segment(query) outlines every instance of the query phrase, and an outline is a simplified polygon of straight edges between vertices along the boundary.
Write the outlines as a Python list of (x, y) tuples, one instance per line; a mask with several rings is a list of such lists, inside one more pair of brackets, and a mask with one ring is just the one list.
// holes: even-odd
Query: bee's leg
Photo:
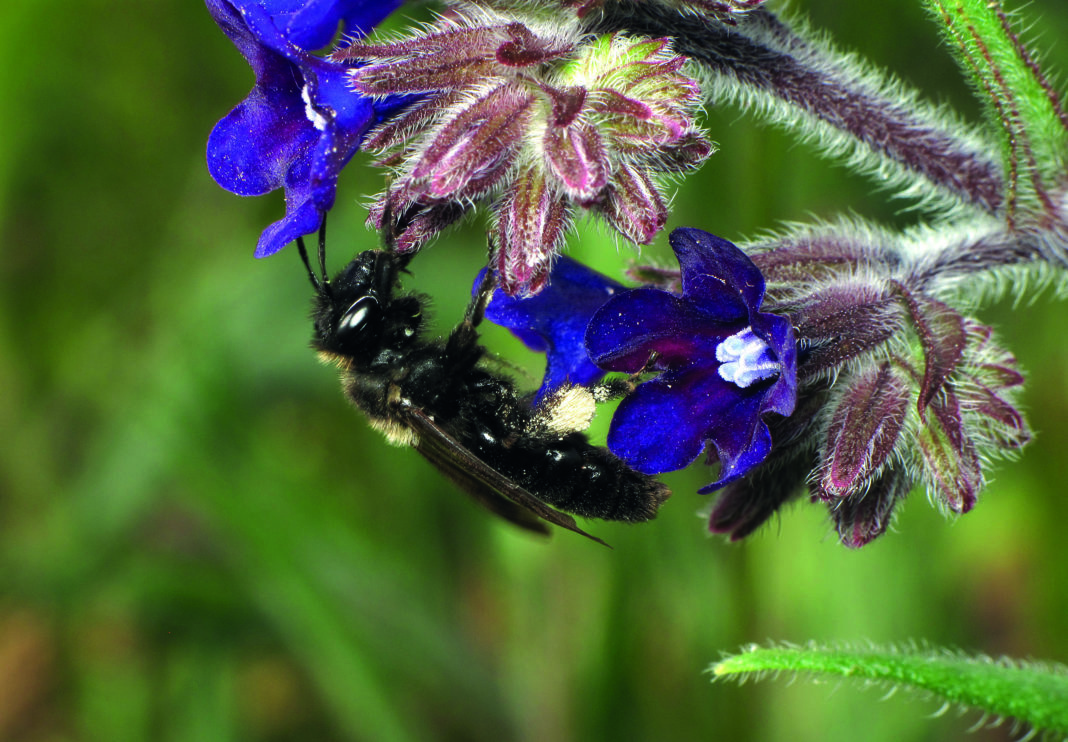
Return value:
[(658, 357), (657, 353), (652, 353), (641, 369), (624, 378), (615, 378), (603, 380), (589, 388), (591, 393), (597, 402), (603, 402), (624, 397), (633, 392), (640, 382), (642, 375), (653, 370)]
[(493, 270), (487, 266), (477, 289), (465, 312), (464, 323), (477, 327), (484, 317), (485, 310), (497, 284), (497, 277)]
[(626, 378), (616, 378), (603, 380), (589, 388), (590, 392), (596, 402), (605, 402), (610, 400), (619, 399), (631, 393), (637, 387), (637, 381), (635, 376), (631, 376)]
[(485, 350), (479, 343), (477, 327), (483, 319), (486, 307), (496, 285), (496, 277), (492, 270), (487, 268), (472, 299), (468, 305), (462, 321), (451, 332), (446, 343), (445, 355), (450, 365), (454, 367), (473, 366), (485, 354)]

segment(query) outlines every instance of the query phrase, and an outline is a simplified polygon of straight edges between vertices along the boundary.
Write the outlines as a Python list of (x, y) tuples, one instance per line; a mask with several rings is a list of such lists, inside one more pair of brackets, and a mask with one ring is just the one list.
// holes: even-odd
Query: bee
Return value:
[(426, 339), (423, 334), (425, 297), (400, 291), (399, 276), (411, 258), (385, 250), (366, 250), (329, 281), (325, 269), (325, 234), (319, 232), (319, 277), (312, 268), (302, 239), (297, 245), (316, 294), (313, 303), (313, 346), (322, 360), (339, 368), (344, 394), (392, 444), (412, 446), (457, 486), (495, 514), (527, 530), (549, 534), (548, 522), (605, 544), (579, 527), (571, 515), (631, 522), (649, 521), (670, 492), (662, 483), (627, 466), (604, 447), (595, 446), (568, 419), (589, 417), (573, 409), (592, 396), (580, 386), (566, 389), (535, 408), (518, 393), (511, 379), (486, 367), (477, 329), (494, 286), (490, 270), (470, 303), (461, 322), (443, 339)]

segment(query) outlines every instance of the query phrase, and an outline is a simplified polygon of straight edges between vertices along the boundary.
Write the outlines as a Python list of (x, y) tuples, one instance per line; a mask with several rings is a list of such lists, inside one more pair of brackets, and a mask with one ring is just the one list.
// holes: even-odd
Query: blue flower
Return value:
[(248, 60), (257, 80), (247, 98), (216, 124), (208, 140), (207, 155), (210, 174), (223, 188), (242, 196), (261, 195), (281, 187), (285, 189), (286, 216), (263, 231), (254, 254), (260, 258), (276, 253), (297, 237), (315, 232), (334, 203), (338, 173), (356, 151), (366, 131), (409, 100), (397, 97), (374, 101), (351, 91), (347, 80), (351, 65), (335, 63), (309, 54), (306, 49), (319, 47), (331, 40), (341, 20), (349, 33), (365, 32), (400, 4), (400, 0), (351, 0), (347, 2), (299, 0), (205, 0), (212, 17)]
[[(623, 285), (570, 258), (560, 257), (552, 268), (547, 286), (537, 295), (522, 297), (511, 297), (501, 290), (495, 291), (486, 309), (485, 318), (509, 329), (531, 349), (547, 353), (547, 368), (543, 382), (535, 398), (535, 404), (564, 383), (583, 385), (593, 384), (604, 376), (605, 371), (592, 363), (586, 353), (584, 342), (587, 323), (593, 315), (609, 298), (624, 289)], [(484, 272), (476, 280), (475, 291), (481, 282)]]
[(677, 228), (669, 238), (681, 266), (682, 296), (647, 286), (617, 293), (596, 312), (586, 330), (586, 347), (593, 362), (608, 370), (635, 373), (643, 370), (660, 371), (657, 377), (641, 384), (619, 406), (611, 424), (607, 447), (638, 471), (651, 474), (680, 469), (692, 463), (711, 442), (721, 465), (719, 480), (699, 490), (707, 493), (746, 474), (769, 455), (773, 441), (763, 416), (769, 413), (789, 415), (795, 406), (797, 353), (794, 331), (788, 319), (759, 311), (765, 288), (764, 278), (749, 258), (730, 242), (694, 228)]

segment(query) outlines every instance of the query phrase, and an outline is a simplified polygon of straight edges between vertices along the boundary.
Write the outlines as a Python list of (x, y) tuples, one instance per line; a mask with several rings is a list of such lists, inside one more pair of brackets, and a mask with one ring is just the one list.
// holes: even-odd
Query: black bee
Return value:
[(507, 377), (489, 370), (481, 364), (485, 352), (476, 329), (493, 288), (491, 271), (468, 308), (463, 321), (443, 340), (426, 340), (421, 333), (424, 299), (414, 294), (397, 294), (399, 276), (409, 259), (381, 249), (362, 252), (331, 281), (326, 279), (324, 236), (320, 233), (319, 256), (321, 278), (314, 275), (303, 242), (297, 243), (315, 290), (313, 346), (323, 360), (338, 366), (345, 394), (392, 443), (412, 446), (458, 486), (496, 514), (524, 528), (548, 534), (547, 521), (603, 543), (578, 527), (574, 519), (557, 508), (586, 517), (635, 522), (651, 519), (670, 492), (663, 484), (630, 468), (603, 447), (597, 447), (565, 421), (576, 398), (593, 400), (585, 390), (564, 391), (539, 408), (530, 408)]

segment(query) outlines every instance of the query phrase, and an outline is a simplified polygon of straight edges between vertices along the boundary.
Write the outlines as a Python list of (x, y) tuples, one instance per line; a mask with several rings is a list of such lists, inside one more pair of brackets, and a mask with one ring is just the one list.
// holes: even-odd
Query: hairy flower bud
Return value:
[(957, 513), (966, 513), (974, 506), (983, 483), (983, 477), (979, 459), (965, 424), (965, 419), (958, 401), (952, 390), (947, 388), (942, 395), (935, 397), (929, 405), (928, 412), (918, 432), (917, 437), (929, 490), (950, 510)]
[(895, 506), (912, 489), (913, 481), (903, 470), (888, 469), (875, 479), (867, 489), (837, 500), (830, 504), (831, 517), (842, 544), (850, 548), (860, 548), (884, 533), (890, 524)]
[[(765, 0), (646, 0), (652, 4), (659, 4), (668, 9), (675, 9), (710, 17), (725, 23), (732, 25), (736, 24), (739, 16), (750, 10), (762, 5)], [(580, 17), (584, 16), (595, 10), (600, 9), (613, 0), (562, 0), (563, 6), (575, 8)]]
[(877, 367), (865, 369), (844, 382), (846, 387), (834, 406), (821, 455), (817, 496), (825, 500), (857, 495), (866, 489), (872, 477), (880, 472), (890, 459), (904, 425), (910, 396), (907, 380), (888, 362)]
[[(476, 5), (459, 6), (420, 35), (388, 42), (358, 42), (333, 54), (334, 60), (366, 62), (349, 76), (355, 91), (378, 96), (399, 92), (423, 94), (422, 100), (369, 135), (368, 145), (383, 153), (380, 162), (395, 169), (388, 191), (379, 197), (378, 215), (387, 201), (392, 214), (420, 212), (448, 202), (474, 202), (505, 194), (495, 202), (498, 241), (495, 261), (506, 293), (529, 294), (539, 290), (577, 207), (600, 213), (625, 239), (648, 245), (667, 221), (667, 202), (660, 176), (692, 170), (714, 150), (693, 122), (701, 90), (683, 70), (686, 60), (672, 52), (666, 39), (629, 38), (620, 34), (586, 35), (576, 17), (551, 17), (522, 2), (506, 12)], [(421, 233), (397, 241), (412, 250), (431, 237), (432, 221), (423, 220)]]

